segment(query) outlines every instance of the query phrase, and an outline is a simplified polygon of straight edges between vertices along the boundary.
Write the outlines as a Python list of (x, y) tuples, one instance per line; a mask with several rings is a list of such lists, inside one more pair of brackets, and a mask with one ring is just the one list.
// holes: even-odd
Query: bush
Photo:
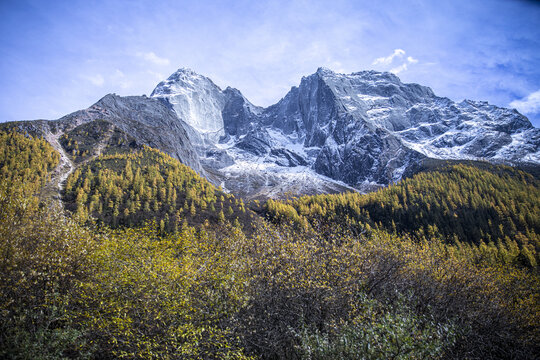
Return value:
[(20, 359), (60, 359), (76, 352), (82, 359), (92, 351), (82, 333), (77, 330), (70, 317), (79, 284), (91, 275), (91, 266), (87, 255), (94, 245), (94, 237), (90, 232), (63, 216), (58, 208), (39, 207), (31, 195), (12, 193), (8, 195), (0, 188), (0, 280), (0, 357)]
[(358, 316), (349, 320), (342, 320), (337, 324), (329, 327), (328, 332), (322, 332), (318, 329), (304, 329), (299, 335), (301, 339), (298, 348), (301, 358), (313, 360), (321, 359), (379, 359), (383, 358), (400, 359), (434, 359), (441, 358), (445, 348), (452, 346), (455, 339), (455, 327), (451, 324), (437, 323), (430, 317), (416, 314), (407, 307), (406, 303), (401, 302), (394, 307), (384, 306), (362, 294), (358, 304), (362, 309)]

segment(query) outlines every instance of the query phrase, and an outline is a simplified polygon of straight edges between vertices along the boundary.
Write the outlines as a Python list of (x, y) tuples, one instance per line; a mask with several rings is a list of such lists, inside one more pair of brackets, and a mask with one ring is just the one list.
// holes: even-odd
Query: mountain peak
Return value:
[(368, 81), (378, 81), (376, 82), (385, 81), (390, 82), (396, 84), (401, 84), (399, 77), (392, 73), (388, 72), (381, 72), (373, 70), (366, 70), (355, 72), (349, 74), (341, 73), (337, 72), (325, 67), (319, 67), (314, 75), (319, 75), (317, 76), (323, 77), (354, 78), (363, 80)]
[(181, 86), (192, 85), (197, 82), (210, 83), (215, 86), (217, 86), (209, 78), (199, 74), (191, 69), (182, 67), (173, 73), (168, 77), (166, 81), (161, 82), (158, 87), (163, 84), (181, 84)]
[(184, 73), (194, 73), (196, 72), (191, 69), (192, 68), (187, 67), (183, 67), (179, 68), (176, 72), (177, 73), (183, 72)]
[(162, 97), (173, 96), (177, 94), (182, 94), (196, 92), (202, 89), (210, 89), (213, 91), (221, 91), (221, 89), (209, 78), (199, 74), (188, 68), (180, 68), (172, 74), (164, 81), (160, 82), (153, 91), (150, 96), (153, 97)]
[(396, 75), (390, 72), (381, 72), (373, 70), (363, 70), (365, 71), (354, 72), (350, 74), (350, 76), (359, 77), (363, 79), (367, 80), (378, 81), (376, 80), (382, 81), (380, 80), (389, 81), (395, 83), (401, 83), (401, 82), (400, 78)]
[[(466, 101), (460, 104), (436, 96), (430, 88), (412, 83), (403, 83), (394, 73), (366, 70), (345, 74), (320, 66), (313, 74), (303, 77), (299, 86), (294, 88), (277, 103), (265, 109), (255, 107), (236, 89), (228, 87), (222, 90), (209, 79), (189, 69), (181, 68), (158, 86), (152, 95), (167, 103), (172, 110), (194, 130), (192, 139), (204, 160), (222, 164), (226, 154), (234, 161), (272, 163), (284, 167), (307, 166), (317, 173), (353, 186), (371, 183), (383, 185), (398, 180), (417, 167), (423, 158), (444, 159), (487, 159), (495, 161), (524, 161), (534, 163), (540, 162), (538, 146), (539, 130), (533, 129), (527, 119), (514, 112), (481, 102)], [(225, 186), (236, 186), (228, 179)], [(214, 160), (213, 154), (225, 154), (223, 159), (216, 155)], [(227, 138), (227, 143), (216, 143)]]
[(335, 72), (328, 68), (324, 67), (319, 67), (316, 72), (317, 74), (324, 75), (331, 75), (335, 74)]
[(106, 95), (105, 95), (94, 104), (93, 103), (92, 107), (100, 106), (104, 106), (104, 105), (116, 103), (121, 97), (115, 93), (110, 93)]
[(199, 74), (188, 68), (180, 68), (165, 80), (159, 83), (150, 96), (164, 101), (177, 113), (178, 117), (184, 121), (200, 133), (216, 133), (218, 136), (222, 134), (224, 125), (221, 114), (226, 100), (224, 93), (211, 79)]

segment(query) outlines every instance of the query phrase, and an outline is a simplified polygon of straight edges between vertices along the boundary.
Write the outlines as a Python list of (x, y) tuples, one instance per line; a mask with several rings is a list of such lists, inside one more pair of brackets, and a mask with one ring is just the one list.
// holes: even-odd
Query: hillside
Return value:
[(350, 193), (331, 195), (307, 196), (282, 202), (268, 201), (266, 209), (268, 216), (277, 221), (293, 221), (304, 226), (311, 224), (340, 224), (360, 232), (373, 228), (379, 228), (400, 235), (408, 235), (420, 240), (438, 237), (451, 245), (468, 244), (478, 247), (487, 245), (493, 248), (497, 258), (510, 262), (518, 261), (533, 267), (540, 263), (540, 222), (536, 214), (540, 213), (540, 181), (528, 173), (504, 166), (495, 166), (484, 163), (479, 167), (461, 164), (439, 166), (403, 180), (396, 184), (369, 194)]
[[(537, 179), (509, 167), (476, 168), (458, 165), (423, 173), (370, 195), (347, 194), (306, 197), (284, 203), (272, 201), (247, 205), (216, 188), (176, 159), (148, 147), (105, 146), (101, 155), (84, 155), (85, 143), (73, 133), (60, 141), (75, 148), (68, 157), (77, 167), (65, 182), (65, 209), (38, 192), (56, 170), (60, 155), (42, 139), (16, 133), (2, 133), (0, 172), (7, 180), (0, 187), (0, 353), (2, 359), (107, 359), (118, 358), (141, 359), (360, 359), (465, 359), (536, 359), (539, 350), (540, 281), (532, 260), (523, 262), (536, 232)], [(445, 244), (452, 229), (446, 226), (446, 208), (466, 217), (481, 208), (484, 200), (499, 211), (515, 201), (514, 232), (503, 224), (503, 233), (517, 249), (517, 255), (503, 242), (510, 258), (501, 257), (492, 243), (468, 246), (465, 239)], [(294, 225), (275, 225), (250, 215), (249, 207), (281, 218)], [(413, 204), (422, 215), (429, 229), (405, 221)], [(520, 215), (532, 210), (532, 222), (521, 228)], [(498, 237), (498, 230), (487, 226), (483, 234)], [(230, 225), (220, 214), (230, 207)], [(390, 217), (402, 218), (392, 227)], [(461, 222), (464, 232), (473, 224)], [(518, 241), (520, 232), (530, 244)], [(86, 221), (90, 214), (98, 220), (94, 223)], [(490, 203), (494, 195), (502, 201)], [(466, 206), (478, 202), (480, 207)]]
[(0, 131), (0, 182), (4, 191), (13, 191), (24, 190), (36, 193), (40, 192), (47, 184), (50, 179), (50, 172), (58, 165), (60, 156), (45, 139), (29, 137), (17, 132), (6, 132)]
[(137, 151), (100, 156), (88, 162), (73, 172), (67, 180), (64, 197), (66, 208), (84, 217), (90, 216), (111, 227), (142, 225), (145, 221), (154, 220), (158, 222), (162, 231), (175, 231), (185, 222), (191, 225), (200, 225), (207, 221), (211, 224), (225, 223), (226, 220), (239, 224), (249, 224), (255, 214), (246, 209), (242, 200), (220, 190), (179, 161), (157, 150), (146, 147)]

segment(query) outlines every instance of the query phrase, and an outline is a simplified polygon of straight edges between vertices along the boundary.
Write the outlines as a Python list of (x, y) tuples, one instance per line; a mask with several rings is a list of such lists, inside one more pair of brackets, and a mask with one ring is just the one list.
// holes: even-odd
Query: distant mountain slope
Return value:
[[(91, 123), (96, 120), (104, 120), (112, 124), (117, 129), (125, 134), (140, 146), (145, 145), (159, 149), (178, 159), (199, 173), (204, 173), (196, 153), (188, 136), (185, 123), (172, 111), (160, 101), (143, 96), (135, 96), (121, 97), (114, 94), (109, 94), (87, 109), (78, 111), (53, 121), (47, 121), (43, 120), (5, 123), (1, 127), (15, 128), (47, 138), (49, 134), (59, 136), (69, 133), (79, 126), (84, 124)], [(99, 122), (91, 126), (101, 127)]]
[(230, 222), (245, 225), (247, 231), (250, 223), (254, 223), (254, 213), (245, 208), (243, 201), (223, 192), (177, 160), (155, 149), (145, 147), (137, 151), (103, 155), (91, 160), (73, 172), (67, 180), (64, 197), (67, 209), (84, 217), (91, 216), (100, 222), (112, 227), (123, 226), (138, 226), (149, 220), (155, 220), (163, 231), (177, 231), (184, 221), (190, 225), (200, 225), (207, 221), (211, 224)]
[(3, 191), (9, 192), (25, 191), (29, 193), (39, 193), (43, 187), (45, 187), (50, 179), (50, 171), (54, 169), (58, 164), (59, 160), (59, 154), (43, 139), (28, 137), (16, 132), (8, 132), (0, 130), (0, 181)]

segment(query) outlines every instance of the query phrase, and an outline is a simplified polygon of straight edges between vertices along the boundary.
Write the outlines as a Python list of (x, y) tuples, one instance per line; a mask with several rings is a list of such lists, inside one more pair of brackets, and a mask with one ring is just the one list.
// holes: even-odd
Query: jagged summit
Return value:
[(221, 89), (208, 78), (198, 74), (189, 69), (181, 68), (170, 76), (168, 79), (159, 83), (152, 93), (150, 97), (159, 98), (173, 109), (181, 119), (185, 121), (198, 132), (203, 133), (217, 133), (222, 136), (223, 126), (223, 120), (221, 116), (221, 111), (225, 102), (225, 98)]
[(325, 67), (319, 67), (315, 73), (307, 76), (312, 76), (316, 75), (322, 77), (353, 78), (360, 78), (366, 81), (385, 81), (392, 82), (398, 84), (402, 84), (400, 78), (393, 73), (389, 72), (381, 72), (373, 70), (365, 70), (361, 71), (353, 72), (349, 74), (337, 72)]
[[(370, 70), (344, 74), (320, 66), (315, 73), (302, 78), (300, 84), (292, 89), (276, 104), (263, 109), (253, 106), (238, 90), (230, 88), (222, 91), (208, 79), (188, 70), (182, 70), (180, 76), (173, 74), (166, 83), (160, 83), (152, 95), (168, 102), (181, 118), (201, 133), (213, 129), (219, 135), (207, 140), (199, 152), (208, 160), (208, 153), (228, 161), (211, 163), (219, 170), (229, 168), (229, 177), (244, 171), (254, 171), (268, 180), (268, 172), (250, 164), (266, 164), (272, 168), (271, 173), (288, 171), (300, 167), (356, 187), (368, 184), (388, 184), (415, 170), (424, 158), (486, 160), (502, 162), (540, 162), (539, 147), (539, 130), (534, 128), (527, 119), (516, 111), (497, 107), (484, 102), (467, 101), (456, 103), (449, 99), (436, 96), (430, 88), (422, 85), (403, 83), (395, 74)], [(202, 118), (212, 122), (212, 126), (201, 126)], [(237, 168), (231, 166), (240, 162), (244, 164)], [(201, 107), (200, 103), (215, 106)], [(187, 71), (189, 82), (183, 77)]]
[(328, 68), (324, 67), (319, 67), (316, 72), (316, 74), (322, 75), (329, 74), (337, 74), (334, 71)]
[(190, 68), (186, 67), (181, 67), (170, 76), (169, 79), (172, 77), (182, 74), (188, 75), (191, 76), (201, 76), (201, 75), (197, 73)]
[(158, 84), (151, 94), (151, 97), (158, 96), (162, 96), (170, 94), (174, 94), (180, 92), (189, 92), (195, 90), (199, 87), (204, 86), (210, 86), (222, 90), (209, 79), (209, 78), (199, 74), (188, 68), (180, 68), (166, 79)]
[[(152, 93), (150, 97), (158, 98), (172, 108), (180, 118), (193, 128), (192, 138), (196, 144), (204, 146), (208, 143), (216, 143), (221, 137), (226, 136), (228, 129), (234, 132), (233, 128), (237, 128), (239, 119), (235, 119), (234, 124), (226, 121), (234, 117), (238, 118), (242, 115), (250, 116), (242, 113), (257, 113), (261, 110), (252, 104), (243, 96), (239, 90), (229, 87), (224, 90), (212, 82), (212, 80), (189, 69), (181, 68), (174, 73), (165, 81), (159, 83)], [(223, 114), (227, 114), (231, 111), (236, 112), (228, 116), (225, 121)], [(231, 109), (231, 103), (236, 104), (237, 109)]]
[(173, 73), (166, 79), (169, 81), (178, 81), (179, 79), (196, 78), (206, 78), (206, 77), (196, 72), (190, 68), (185, 67), (181, 67)]

